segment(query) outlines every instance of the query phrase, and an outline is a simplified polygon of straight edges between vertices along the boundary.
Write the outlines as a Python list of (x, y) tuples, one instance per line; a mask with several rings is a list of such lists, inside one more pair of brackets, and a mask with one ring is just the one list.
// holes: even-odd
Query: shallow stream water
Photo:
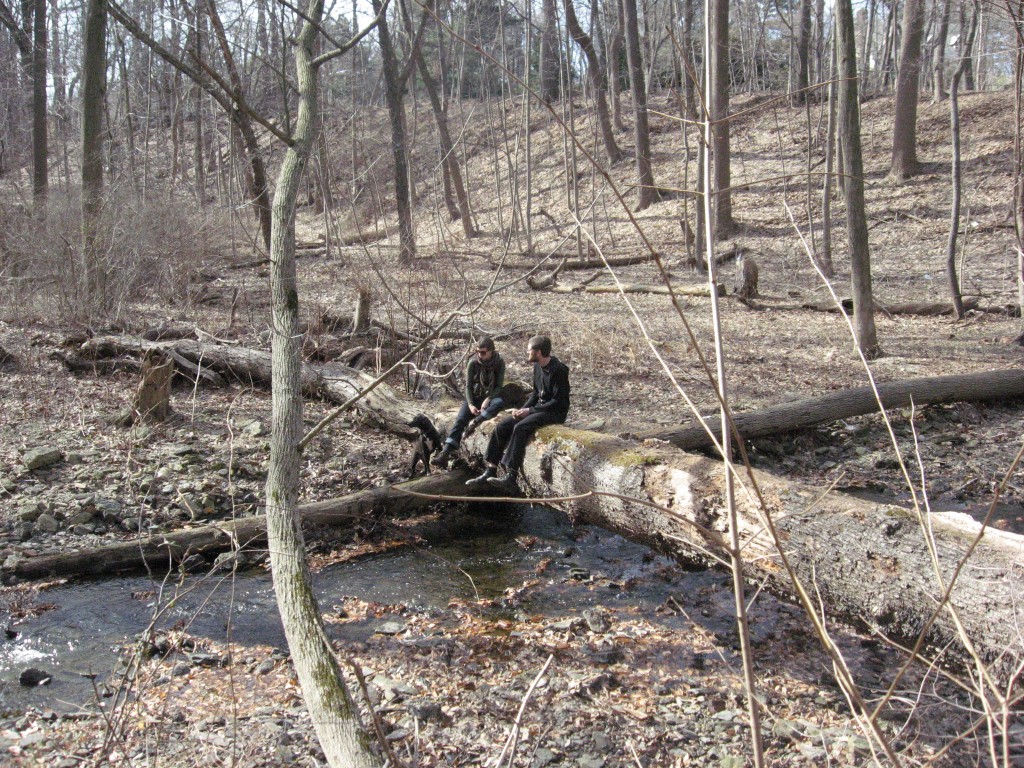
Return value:
[[(452, 512), (459, 517), (445, 540), (325, 568), (313, 577), (321, 608), (328, 613), (346, 597), (437, 612), (443, 616), (451, 599), (495, 598), (529, 580), (542, 580), (514, 611), (554, 619), (577, 616), (587, 607), (636, 607), (651, 618), (668, 597), (709, 587), (724, 603), (701, 622), (712, 631), (728, 631), (731, 624), (728, 588), (726, 575), (712, 572), (689, 572), (616, 535), (590, 527), (573, 528), (564, 514), (547, 508), (521, 505), (494, 512)], [(238, 644), (286, 647), (269, 573), (259, 568), (232, 577), (217, 575), (188, 579), (171, 606), (167, 607), (173, 585), (162, 587), (159, 580), (137, 577), (78, 582), (41, 592), (36, 601), (55, 606), (13, 626), (18, 636), (6, 640), (0, 635), (0, 715), (32, 707), (69, 711), (91, 700), (95, 691), (89, 673), (102, 680), (116, 667), (120, 651), (149, 626), (157, 606), (165, 607), (155, 624), (160, 630), (182, 625), (189, 635), (221, 641), (228, 639)], [(330, 635), (347, 640), (365, 639), (399, 616), (328, 625)], [(17, 682), (22, 669), (34, 667), (53, 675), (51, 684), (26, 689)], [(656, 620), (679, 629), (687, 626), (684, 618), (661, 612)], [(552, 561), (541, 577), (535, 571), (544, 560)], [(768, 631), (771, 621), (761, 623), (761, 631)]]

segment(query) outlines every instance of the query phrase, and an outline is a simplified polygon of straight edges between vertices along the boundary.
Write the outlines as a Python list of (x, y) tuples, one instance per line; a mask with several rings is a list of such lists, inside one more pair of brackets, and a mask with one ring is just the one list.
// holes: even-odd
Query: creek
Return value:
[[(686, 571), (671, 561), (605, 530), (584, 526), (573, 527), (564, 514), (542, 506), (520, 505), (513, 507), (480, 507), (446, 513), (447, 534), (427, 543), (324, 568), (313, 576), (322, 611), (329, 612), (347, 597), (428, 611), (444, 618), (453, 599), (497, 598), (529, 581), (540, 581), (511, 607), (495, 599), (492, 611), (499, 615), (560, 619), (580, 615), (586, 608), (636, 609), (673, 630), (690, 626), (684, 617), (656, 609), (673, 596), (711, 592), (715, 604), (700, 612), (702, 625), (714, 632), (729, 632), (732, 625), (728, 575), (711, 571)], [(270, 574), (261, 568), (231, 575), (215, 574), (187, 578), (178, 586), (173, 604), (168, 605), (174, 586), (141, 576), (71, 583), (40, 592), (35, 601), (52, 607), (13, 626), (17, 637), (0, 641), (0, 714), (14, 714), (28, 707), (70, 711), (92, 700), (95, 694), (92, 676), (102, 682), (117, 666), (124, 650), (150, 625), (157, 607), (162, 607), (156, 629), (182, 628), (194, 638), (285, 648), (285, 638), (277, 612)], [(327, 625), (332, 638), (350, 641), (364, 639), (402, 618), (396, 613), (389, 616)], [(50, 684), (30, 688), (19, 685), (19, 673), (32, 666), (53, 675)], [(772, 620), (760, 622), (757, 633), (771, 632)]]

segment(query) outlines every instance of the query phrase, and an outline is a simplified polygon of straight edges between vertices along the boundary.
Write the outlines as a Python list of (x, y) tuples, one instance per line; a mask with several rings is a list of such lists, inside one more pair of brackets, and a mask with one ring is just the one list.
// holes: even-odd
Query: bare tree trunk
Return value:
[(874, 34), (875, 21), (877, 14), (877, 6), (878, 0), (869, 0), (867, 12), (867, 22), (864, 40), (863, 51), (863, 61), (861, 67), (861, 87), (862, 93), (866, 93), (870, 92), (872, 51)]
[[(200, 207), (205, 207), (206, 203), (205, 147), (204, 126), (203, 93), (198, 83), (193, 82), (190, 89), (193, 102), (193, 109), (195, 118), (195, 132), (193, 149), (194, 183), (195, 194)], [(194, 25), (192, 32), (197, 60), (201, 60), (205, 34), (205, 17), (200, 11), (197, 3)]]
[(621, 70), (620, 64), (624, 39), (624, 17), (623, 0), (609, 0), (615, 15), (615, 22), (610, 41), (607, 63), (610, 88), (613, 121), (616, 128), (622, 131), (627, 130), (623, 120), (620, 100)]
[(862, 152), (861, 145), (854, 22), (850, 0), (839, 0), (836, 4), (836, 26), (839, 91), (838, 108), (838, 134), (844, 160), (843, 186), (845, 191), (848, 241), (850, 256), (855, 331), (859, 348), (866, 357), (872, 358), (880, 354), (874, 320), (868, 235), (865, 207)]
[(564, 0), (566, 19), (566, 26), (570, 34), (583, 51), (587, 61), (588, 73), (593, 88), (599, 125), (606, 154), (610, 163), (614, 164), (622, 160), (622, 152), (616, 142), (606, 97), (606, 81), (604, 71), (600, 63), (591, 37), (585, 33), (580, 25), (573, 6), (573, 0)]
[(466, 237), (474, 237), (477, 233), (473, 220), (469, 198), (466, 190), (453, 141), (450, 134), (446, 110), (436, 84), (426, 64), (422, 51), (418, 50), (415, 53), (420, 74), (431, 105), (438, 131), (443, 166), (448, 182), (453, 187), (458, 203), (457, 211)]
[[(976, 84), (974, 60), (974, 48), (976, 43), (977, 25), (972, 24), (966, 12), (966, 2), (961, 7), (960, 18), (961, 40), (961, 55), (968, 60), (963, 79), (965, 90), (969, 92), (976, 90)], [(978, 12), (978, 8), (972, 8), (972, 14)]]
[(105, 0), (88, 0), (86, 7), (82, 77), (82, 155), (81, 168), (82, 190), (82, 248), (85, 278), (85, 290), (91, 306), (105, 306), (105, 277), (100, 261), (99, 228), (104, 196), (104, 172), (103, 159), (104, 141), (103, 120), (106, 85), (106, 26), (107, 12)]
[(729, 0), (712, 0), (710, 26), (712, 51), (707, 51), (711, 64), (711, 81), (709, 91), (711, 95), (710, 109), (713, 132), (713, 173), (715, 192), (715, 215), (714, 230), (716, 238), (728, 237), (735, 229), (731, 202), (730, 127), (728, 119), (730, 78), (729, 23)]
[[(962, 185), (961, 180), (961, 160), (960, 121), (958, 107), (958, 92), (960, 80), (967, 66), (967, 58), (962, 56), (951, 80), (950, 96), (951, 152), (951, 186), (952, 184), (950, 226), (947, 243), (946, 256), (946, 270), (956, 319), (963, 319), (965, 310), (956, 265), (956, 249), (958, 237)], [(972, 16), (972, 27), (977, 24), (977, 8), (975, 4), (975, 12)]]
[(273, 421), (266, 489), (267, 533), (277, 602), (293, 661), (312, 722), (329, 764), (338, 768), (369, 768), (378, 765), (359, 723), (358, 711), (348, 692), (323, 627), (321, 614), (312, 588), (297, 505), (300, 459), (299, 443), (302, 437), (301, 346), (298, 312), (298, 290), (295, 263), (295, 204), (305, 165), (310, 154), (317, 125), (317, 69), (312, 59), (316, 34), (323, 11), (323, 0), (311, 0), (295, 48), (299, 106), (291, 142), (283, 159), (272, 210), (271, 275), (273, 382), (272, 387)]
[(942, 4), (939, 11), (938, 26), (935, 36), (934, 46), (932, 54), (933, 103), (939, 103), (946, 97), (945, 86), (945, 58), (946, 40), (948, 35), (949, 21), (951, 9), (951, 0), (941, 0)]
[(818, 264), (825, 277), (829, 279), (834, 278), (834, 267), (832, 255), (832, 190), (836, 142), (837, 104), (837, 85), (834, 81), (836, 65), (836, 55), (835, 40), (831, 48), (829, 78), (830, 82), (826, 91), (828, 102), (828, 113), (825, 142), (825, 166), (822, 185), (822, 244)]
[(539, 57), (541, 94), (542, 98), (547, 104), (557, 100), (560, 95), (560, 65), (558, 24), (557, 13), (557, 0), (542, 0), (543, 15)]
[(225, 30), (214, 3), (208, 1), (205, 5), (228, 70), (234, 99), (240, 106), (229, 110), (229, 116), (238, 129), (249, 163), (251, 175), (249, 176), (250, 192), (265, 247), (269, 250), (271, 237), (271, 219), (269, 185), (265, 165), (261, 154), (257, 137), (248, 112), (244, 105), (244, 89)]
[(46, 0), (34, 0), (32, 61), (33, 147), (33, 202), (38, 214), (44, 214), (48, 191), (47, 85), (47, 4)]
[(889, 171), (890, 177), (896, 180), (905, 180), (918, 173), (921, 168), (916, 155), (916, 125), (921, 63), (921, 50), (925, 13), (924, 0), (905, 0), (903, 20), (903, 34), (898, 69), (891, 166)]
[(682, 50), (683, 66), (683, 86), (685, 110), (684, 117), (693, 121), (700, 119), (696, 92), (699, 84), (697, 78), (693, 41), (694, 37), (694, 6), (695, 0), (682, 0), (683, 4), (682, 19), (682, 39), (680, 45)]
[(1014, 136), (1013, 159), (1013, 208), (1017, 258), (1018, 304), (1024, 317), (1024, 0), (1016, 0), (1016, 2), (1008, 2), (1007, 7), (1010, 13), (1016, 46), (1016, 53), (1014, 61)]
[(380, 18), (377, 28), (379, 40), (385, 89), (385, 95), (390, 121), (392, 153), (394, 166), (394, 182), (399, 228), (400, 251), (398, 260), (402, 264), (411, 264), (416, 255), (416, 246), (408, 162), (406, 130), (403, 100), (403, 84), (397, 55), (385, 14), (381, 14), (382, 0), (373, 0), (374, 11)]
[(655, 184), (651, 159), (647, 104), (647, 95), (644, 77), (640, 43), (636, 0), (621, 0), (624, 12), (625, 32), (628, 64), (635, 115), (634, 130), (636, 146), (636, 159), (638, 174), (638, 188), (639, 198), (636, 210), (641, 211), (660, 200), (660, 195)]
[(809, 95), (807, 91), (810, 80), (810, 54), (812, 23), (811, 3), (815, 0), (801, 0), (799, 8), (796, 52), (797, 56), (796, 100), (800, 103), (806, 101)]

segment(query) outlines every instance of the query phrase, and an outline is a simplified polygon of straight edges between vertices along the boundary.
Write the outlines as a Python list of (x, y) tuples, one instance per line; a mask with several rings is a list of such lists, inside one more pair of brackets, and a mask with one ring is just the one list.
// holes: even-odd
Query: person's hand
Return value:
[(472, 415), (476, 416), (480, 414), (481, 409), (471, 404), (470, 403), (469, 408), (469, 409)]
[(530, 408), (520, 408), (513, 412), (513, 417), (516, 419), (521, 419), (530, 414)]

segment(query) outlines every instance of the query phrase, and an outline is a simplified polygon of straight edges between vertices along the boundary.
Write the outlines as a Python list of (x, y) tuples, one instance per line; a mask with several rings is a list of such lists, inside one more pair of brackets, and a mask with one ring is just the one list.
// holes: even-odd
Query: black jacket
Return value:
[(568, 412), (570, 403), (569, 371), (566, 365), (552, 355), (547, 366), (543, 367), (539, 364), (534, 364), (533, 392), (523, 406), (535, 412), (546, 412), (559, 415), (564, 419)]
[(503, 388), (506, 369), (504, 361), (499, 353), (495, 351), (490, 359), (485, 364), (475, 357), (468, 362), (466, 374), (466, 386), (464, 392), (465, 399), (473, 405), (478, 406), (486, 399), (493, 398), (501, 393)]

